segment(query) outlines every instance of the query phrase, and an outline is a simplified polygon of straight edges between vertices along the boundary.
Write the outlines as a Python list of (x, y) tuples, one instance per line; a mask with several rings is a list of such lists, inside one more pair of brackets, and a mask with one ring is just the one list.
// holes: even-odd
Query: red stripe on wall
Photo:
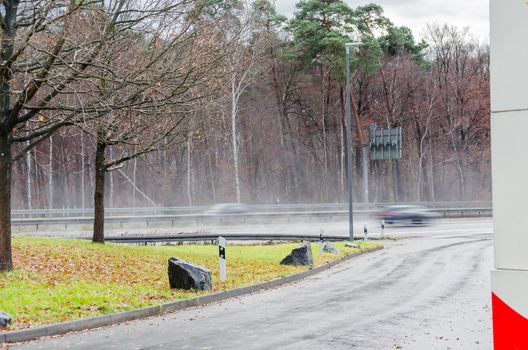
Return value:
[(493, 293), (492, 294), (493, 328), (494, 340), (494, 350), (528, 350), (528, 320), (514, 310)]

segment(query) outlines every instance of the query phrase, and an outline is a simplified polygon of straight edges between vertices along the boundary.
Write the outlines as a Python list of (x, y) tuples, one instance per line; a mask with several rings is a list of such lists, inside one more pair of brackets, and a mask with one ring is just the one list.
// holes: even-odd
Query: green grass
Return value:
[[(97, 245), (81, 240), (19, 237), (13, 239), (13, 255), (15, 271), (7, 273), (0, 273), (0, 310), (11, 314), (14, 319), (8, 330), (25, 328), (155, 305), (168, 301), (190, 298), (205, 293), (194, 291), (172, 290), (168, 286), (167, 263), (168, 257), (177, 257), (211, 269), (213, 273), (213, 292), (228, 290), (278, 278), (302, 271), (308, 268), (279, 265), (279, 261), (299, 244), (244, 246), (228, 246), (226, 250), (228, 278), (225, 282), (219, 282), (218, 263), (218, 247), (210, 245), (139, 246), (126, 246), (113, 244)], [(360, 249), (344, 248), (344, 242), (336, 245), (341, 251), (340, 255), (328, 254), (318, 257), (318, 244), (312, 244), (314, 264), (318, 266), (347, 254), (379, 245), (379, 243), (360, 243)]]

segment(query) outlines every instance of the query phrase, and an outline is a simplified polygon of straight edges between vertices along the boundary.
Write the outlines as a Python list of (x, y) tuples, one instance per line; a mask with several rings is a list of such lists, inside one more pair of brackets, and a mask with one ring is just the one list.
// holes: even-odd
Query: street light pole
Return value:
[(346, 68), (346, 119), (347, 125), (346, 130), (347, 146), (346, 150), (347, 156), (347, 178), (348, 200), (349, 222), (349, 239), (352, 243), (354, 239), (353, 226), (353, 207), (352, 184), (352, 148), (351, 125), (351, 112), (350, 79), (350, 47), (360, 44), (355, 42), (345, 44), (346, 54), (346, 58), (345, 62)]

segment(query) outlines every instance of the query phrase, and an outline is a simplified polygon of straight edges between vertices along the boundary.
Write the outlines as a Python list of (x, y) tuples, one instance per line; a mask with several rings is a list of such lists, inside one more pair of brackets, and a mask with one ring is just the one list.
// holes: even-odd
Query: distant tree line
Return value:
[[(95, 208), (94, 241), (104, 242), (104, 207), (206, 205), (217, 202), (280, 203), (343, 202), (346, 197), (346, 129), (353, 131), (355, 200), (361, 201), (362, 171), (361, 158), (371, 122), (385, 128), (402, 126), (404, 134), (403, 159), (369, 162), (370, 202), (485, 200), (491, 198), (489, 128), (489, 47), (473, 39), (468, 30), (444, 25), (429, 25), (425, 39), (417, 42), (408, 28), (394, 25), (379, 6), (374, 4), (352, 8), (341, 0), (300, 0), (291, 19), (280, 15), (269, 0), (113, 0), (109, 1), (91, 0), (4, 0), (1, 5), (0, 90), (0, 231), (0, 270), (10, 269), (10, 208)], [(345, 123), (345, 43), (359, 42), (352, 54), (352, 126)]]

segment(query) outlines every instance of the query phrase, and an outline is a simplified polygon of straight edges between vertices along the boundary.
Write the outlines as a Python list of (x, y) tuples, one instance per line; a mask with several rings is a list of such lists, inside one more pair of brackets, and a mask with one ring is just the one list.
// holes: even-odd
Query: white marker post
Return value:
[(384, 234), (385, 222), (383, 219), (381, 222), (381, 236), (382, 240), (384, 238)]
[(219, 257), (220, 277), (220, 281), (222, 282), (226, 280), (226, 263), (225, 254), (226, 242), (225, 238), (221, 237), (218, 238), (219, 252)]
[(364, 228), (364, 241), (367, 241), (368, 240), (367, 233), (367, 226), (365, 223)]

